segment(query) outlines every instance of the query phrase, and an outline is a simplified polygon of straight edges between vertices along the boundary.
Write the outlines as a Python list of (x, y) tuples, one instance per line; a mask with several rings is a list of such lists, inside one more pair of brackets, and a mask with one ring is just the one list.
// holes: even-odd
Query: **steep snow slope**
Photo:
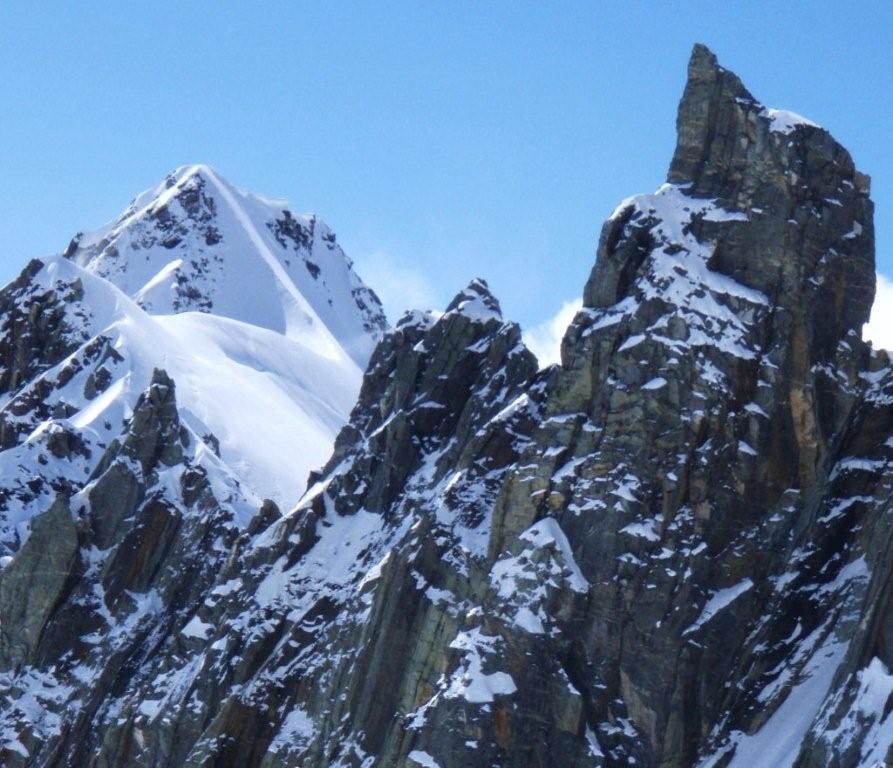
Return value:
[[(5, 315), (0, 335), (0, 481), (0, 554), (16, 551), (27, 538), (31, 519), (47, 508), (62, 488), (75, 488), (87, 478), (159, 368), (165, 370), (177, 385), (180, 419), (215, 451), (234, 487), (256, 508), (262, 497), (289, 506), (301, 495), (309, 472), (324, 463), (356, 397), (367, 357), (386, 323), (376, 296), (362, 283), (326, 226), (311, 216), (293, 216), (282, 202), (271, 202), (232, 187), (207, 166), (189, 166), (170, 175), (163, 184), (138, 196), (121, 216), (95, 233), (78, 235), (63, 255), (30, 264), (18, 279), (0, 291)], [(27, 371), (16, 364), (20, 358), (33, 360)]]
[(65, 254), (72, 262), (116, 285), (152, 316), (166, 316), (151, 324), (128, 307), (126, 320), (120, 318), (115, 327), (126, 335), (118, 343), (139, 349), (132, 363), (142, 371), (132, 390), (143, 391), (152, 367), (164, 367), (179, 385), (178, 403), (219, 438), (222, 456), (256, 493), (291, 504), (303, 488), (307, 472), (325, 461), (335, 433), (342, 426), (358, 391), (362, 370), (386, 323), (377, 296), (363, 284), (327, 226), (313, 215), (292, 215), (285, 201), (267, 199), (234, 187), (206, 164), (178, 168), (156, 187), (141, 193), (117, 219), (94, 232), (78, 234)]
[[(75, 350), (1, 404), (6, 423), (21, 437), (21, 442), (0, 453), (0, 472), (7, 494), (0, 506), (0, 539), (13, 548), (27, 537), (29, 521), (50, 503), (60, 477), (71, 483), (90, 474), (102, 450), (131, 414), (134, 403), (149, 385), (155, 368), (165, 369), (178, 386), (178, 403), (181, 421), (213, 447), (243, 493), (256, 507), (264, 497), (286, 505), (297, 500), (310, 471), (326, 462), (335, 434), (344, 423), (358, 391), (362, 373), (352, 359), (334, 343), (320, 353), (320, 344), (305, 344), (308, 336), (294, 338), (232, 319), (194, 312), (152, 317), (113, 285), (59, 256), (49, 261), (31, 280), (31, 296), (74, 284), (81, 287), (82, 299), (65, 305), (70, 331), (82, 341)], [(44, 457), (36, 447), (57, 430), (74, 433), (84, 449), (81, 456)], [(48, 479), (43, 494), (15, 494), (15, 489), (37, 476)], [(41, 403), (39, 412), (24, 405), (32, 401)]]
[(221, 453), (231, 468), (257, 492), (282, 504), (294, 503), (302, 491), (309, 471), (322, 465), (328, 457), (334, 436), (344, 423), (355, 399), (363, 373), (347, 355), (327, 356), (293, 338), (230, 319), (192, 312), (156, 318), (154, 323), (169, 335), (173, 352), (167, 352), (158, 366), (165, 368), (178, 384), (178, 399), (186, 411), (204, 423), (219, 440)]
[(363, 368), (386, 324), (378, 297), (362, 283), (330, 229), (313, 215), (293, 215), (285, 201), (266, 199), (233, 187), (206, 164), (179, 167), (158, 186), (139, 195), (118, 218), (94, 232), (78, 233), (64, 255), (89, 271), (111, 281), (152, 314), (168, 314), (193, 310), (228, 317), (284, 334), (323, 356), (337, 357), (340, 346)]

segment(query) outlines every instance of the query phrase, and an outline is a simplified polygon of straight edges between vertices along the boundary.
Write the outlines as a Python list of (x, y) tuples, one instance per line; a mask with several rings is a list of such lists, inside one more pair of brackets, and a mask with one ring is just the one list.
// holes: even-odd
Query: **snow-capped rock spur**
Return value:
[(869, 180), (830, 133), (804, 117), (763, 106), (703, 45), (692, 51), (667, 183), (655, 192), (625, 199), (605, 223), (582, 305), (562, 341), (561, 364), (541, 369), (483, 279), (474, 279), (441, 311), (410, 311), (387, 330), (379, 305), (319, 221), (235, 189), (205, 166), (180, 169), (101, 231), (75, 238), (64, 256), (32, 264), (0, 293), (0, 763), (12, 766), (201, 766), (205, 768), (565, 768), (865, 768), (893, 764), (893, 364), (860, 338), (874, 296), (874, 235)]

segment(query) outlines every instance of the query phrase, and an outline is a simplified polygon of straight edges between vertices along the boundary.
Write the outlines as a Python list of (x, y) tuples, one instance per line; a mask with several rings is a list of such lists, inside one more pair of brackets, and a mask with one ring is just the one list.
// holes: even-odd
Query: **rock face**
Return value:
[[(666, 186), (623, 202), (605, 224), (583, 304), (562, 342), (562, 364), (541, 370), (483, 281), (472, 281), (441, 313), (409, 313), (377, 344), (355, 406), (324, 468), (312, 473), (306, 494), (287, 514), (267, 501), (246, 525), (238, 485), (219, 482), (211, 440), (183, 423), (173, 379), (157, 370), (118, 434), (107, 442), (88, 478), (49, 496), (0, 574), (0, 761), (11, 766), (257, 766), (433, 768), (651, 766), (665, 768), (872, 766), (893, 764), (893, 601), (893, 369), (887, 356), (860, 341), (874, 292), (874, 242), (868, 180), (829, 133), (801, 117), (762, 106), (703, 46), (695, 46), (678, 118), (678, 142)], [(18, 368), (3, 380), (17, 381), (48, 364), (40, 343), (7, 344)], [(61, 455), (84, 449), (65, 431), (45, 443)], [(71, 332), (54, 320), (32, 337), (65, 340)]]

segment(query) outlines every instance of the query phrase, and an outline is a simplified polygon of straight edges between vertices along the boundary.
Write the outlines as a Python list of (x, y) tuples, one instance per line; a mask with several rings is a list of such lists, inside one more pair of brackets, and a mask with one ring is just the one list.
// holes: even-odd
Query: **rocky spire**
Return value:
[[(583, 296), (587, 307), (608, 307), (634, 293), (635, 282), (652, 270), (654, 253), (702, 252), (709, 271), (730, 277), (738, 284), (758, 291), (797, 325), (809, 362), (827, 358), (851, 331), (858, 335), (868, 318), (874, 294), (874, 230), (869, 178), (856, 170), (849, 152), (824, 129), (794, 113), (766, 108), (753, 97), (735, 74), (718, 65), (715, 55), (702, 45), (695, 45), (689, 65), (688, 79), (678, 112), (676, 150), (668, 173), (669, 188), (625, 201), (603, 227), (597, 262)], [(708, 291), (710, 281), (698, 277), (695, 282)]]
[(668, 175), (669, 183), (683, 184), (695, 182), (696, 193), (702, 196), (721, 197), (747, 162), (747, 148), (755, 127), (748, 117), (754, 110), (759, 111), (760, 106), (735, 74), (720, 66), (715, 55), (703, 44), (695, 44), (688, 65), (688, 77), (677, 115), (677, 144)]
[(502, 316), (499, 302), (491, 292), (486, 281), (480, 278), (473, 278), (466, 288), (465, 288), (456, 295), (446, 308), (446, 312), (458, 311), (470, 317), (483, 320), (493, 318), (501, 320)]
[[(356, 457), (366, 452), (391, 457), (382, 462), (380, 455), (370, 466), (356, 460), (362, 471), (347, 473), (333, 480), (335, 488), (346, 482), (369, 488), (362, 502), (369, 508), (378, 511), (388, 506), (381, 500), (382, 489), (395, 485), (394, 478), (416, 471), (426, 452), (432, 454), (434, 445), (451, 436), (458, 445), (471, 441), (473, 434), (527, 385), (537, 370), (536, 359), (522, 343), (519, 325), (502, 321), (499, 303), (483, 279), (474, 279), (450, 301), (446, 311), (438, 316), (410, 312), (385, 336), (372, 357), (350, 422), (336, 439), (335, 453), (322, 474), (332, 474), (350, 450)], [(459, 452), (455, 444), (440, 468), (451, 467)]]

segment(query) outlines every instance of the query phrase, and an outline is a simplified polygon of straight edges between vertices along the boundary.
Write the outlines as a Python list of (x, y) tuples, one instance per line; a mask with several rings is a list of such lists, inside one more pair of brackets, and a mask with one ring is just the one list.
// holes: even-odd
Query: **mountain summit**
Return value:
[[(303, 336), (325, 316), (290, 293), (323, 262), (310, 235), (287, 237), (277, 228), (297, 219), (236, 193), (205, 168), (176, 175), (99, 235), (84, 236), (52, 264), (33, 263), (1, 293), (0, 385), (8, 398), (0, 411), (3, 558), (0, 566), (0, 761), (9, 766), (296, 768), (866, 768), (893, 764), (893, 364), (859, 335), (873, 297), (874, 242), (868, 180), (831, 134), (807, 119), (761, 105), (703, 45), (694, 47), (677, 123), (678, 141), (665, 186), (624, 200), (604, 224), (582, 306), (563, 338), (560, 364), (541, 369), (483, 280), (473, 279), (442, 312), (408, 311), (375, 345), (347, 421), (295, 504), (283, 508), (250, 492), (251, 469), (264, 465), (272, 481), (306, 458), (302, 442), (272, 428), (301, 396), (301, 425), (342, 408), (356, 364)], [(274, 286), (272, 308), (235, 303), (226, 281), (235, 263)], [(249, 381), (217, 402), (217, 382)], [(283, 262), (305, 238), (302, 261)]]
[(314, 215), (294, 215), (283, 201), (269, 200), (233, 187), (207, 164), (180, 167), (156, 187), (140, 194), (118, 218), (96, 231), (76, 235), (64, 255), (88, 271), (112, 282), (151, 314), (170, 314), (189, 311), (212, 313), (285, 334), (328, 356), (339, 346), (362, 368), (387, 325), (378, 297), (362, 283), (329, 227)]
[[(310, 471), (322, 465), (355, 400), (365, 364), (387, 325), (376, 295), (364, 285), (328, 227), (314, 216), (293, 215), (284, 202), (271, 201), (234, 188), (207, 165), (180, 168), (158, 186), (139, 195), (117, 219), (96, 231), (77, 235), (62, 255), (31, 264), (0, 296), (5, 311), (0, 346), (5, 361), (0, 388), (5, 399), (0, 417), (5, 494), (0, 499), (0, 552), (20, 545), (27, 537), (28, 521), (66, 484), (92, 472), (103, 450), (149, 386), (155, 369), (166, 371), (177, 383), (180, 417), (208, 446), (248, 499), (268, 498), (285, 505), (298, 499)], [(34, 449), (59, 429), (83, 447), (77, 456), (47, 457)]]

